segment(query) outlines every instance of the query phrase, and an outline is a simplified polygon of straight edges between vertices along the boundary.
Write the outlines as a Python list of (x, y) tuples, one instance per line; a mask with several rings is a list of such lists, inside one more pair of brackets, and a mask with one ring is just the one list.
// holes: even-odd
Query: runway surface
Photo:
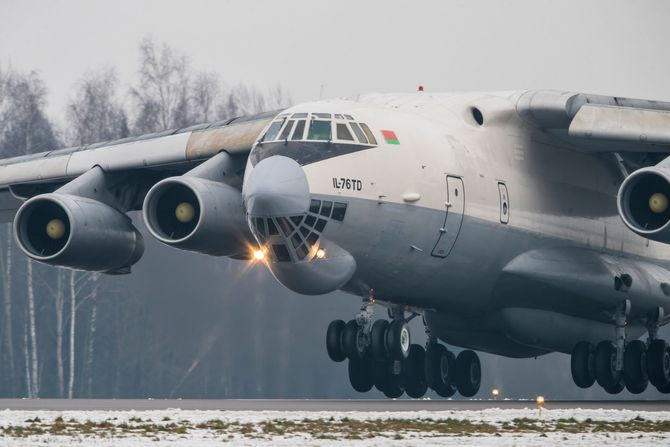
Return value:
[[(377, 411), (382, 412), (433, 411), (482, 410), (495, 408), (513, 409), (536, 408), (536, 401), (504, 400), (287, 400), (262, 400), (258, 399), (248, 400), (186, 399), (156, 400), (150, 399), (0, 399), (0, 410), (110, 411), (145, 410), (163, 410), (173, 408), (188, 410), (266, 411)], [(621, 409), (643, 411), (670, 411), (670, 400), (660, 401), (636, 401), (632, 400), (614, 401), (610, 400), (594, 401), (552, 401), (548, 398), (544, 405), (545, 409)]]

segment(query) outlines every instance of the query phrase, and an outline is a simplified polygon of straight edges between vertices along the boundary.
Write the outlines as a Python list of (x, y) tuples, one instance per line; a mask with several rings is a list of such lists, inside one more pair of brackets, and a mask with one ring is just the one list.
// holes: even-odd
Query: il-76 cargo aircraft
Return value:
[[(0, 173), (3, 221), (13, 220), (15, 240), (28, 257), (47, 264), (112, 274), (127, 273), (143, 254), (143, 238), (126, 213), (139, 209), (151, 236), (174, 248), (264, 264), (282, 285), (302, 295), (318, 295), (340, 290), (361, 298), (360, 310), (352, 310), (350, 321), (334, 320), (326, 330), (326, 348), (333, 362), (347, 361), (350, 384), (361, 393), (376, 388), (389, 397), (421, 397), (430, 388), (441, 396), (474, 396), (479, 390), (482, 369), (476, 350), (519, 359), (557, 351), (570, 354), (573, 382), (584, 389), (597, 384), (610, 393), (642, 393), (650, 383), (662, 393), (670, 392), (670, 347), (657, 333), (670, 314), (670, 140), (670, 103), (567, 92), (539, 90), (490, 93), (363, 95), (353, 100), (329, 100), (298, 105), (284, 110), (139, 137), (1, 160)], [(412, 344), (407, 321), (421, 316), (428, 336), (426, 345)], [(444, 344), (464, 348), (456, 357)], [(372, 312), (386, 307), (381, 318)]]

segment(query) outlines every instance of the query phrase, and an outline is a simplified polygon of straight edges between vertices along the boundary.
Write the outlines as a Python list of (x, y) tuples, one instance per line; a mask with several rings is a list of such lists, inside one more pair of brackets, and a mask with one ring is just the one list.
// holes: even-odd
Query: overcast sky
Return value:
[(363, 92), (414, 91), (419, 83), (434, 91), (552, 88), (670, 100), (670, 26), (670, 2), (666, 1), (435, 1), (261, 1), (195, 0), (178, 2), (162, 0), (64, 1), (0, 0), (0, 64), (22, 70), (38, 69), (50, 88), (50, 113), (58, 120), (75, 83), (85, 71), (108, 65), (116, 67), (123, 83), (132, 82), (138, 63), (138, 41), (146, 35), (164, 41), (187, 54), (195, 69), (217, 71), (229, 82), (245, 81), (262, 88), (279, 82), (290, 90), (296, 102), (319, 98), (322, 85), (324, 97), (346, 96)]

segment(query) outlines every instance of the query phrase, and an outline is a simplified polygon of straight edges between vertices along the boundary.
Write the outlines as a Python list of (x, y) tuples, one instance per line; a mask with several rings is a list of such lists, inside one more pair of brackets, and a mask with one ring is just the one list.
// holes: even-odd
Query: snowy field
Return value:
[(233, 411), (199, 411), (175, 409), (143, 411), (31, 411), (0, 410), (0, 446), (34, 446), (38, 445), (61, 446), (213, 446), (220, 445), (243, 446), (350, 446), (444, 446), (583, 446), (604, 445), (649, 446), (670, 445), (670, 411), (595, 410), (579, 409), (543, 410), (540, 417), (537, 410), (523, 409), (493, 409), (479, 410), (395, 412)]

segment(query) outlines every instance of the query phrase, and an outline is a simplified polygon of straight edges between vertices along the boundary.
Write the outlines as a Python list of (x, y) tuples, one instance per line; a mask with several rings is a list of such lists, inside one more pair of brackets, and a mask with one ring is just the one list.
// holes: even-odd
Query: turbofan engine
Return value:
[(114, 208), (96, 200), (69, 194), (56, 192), (36, 196), (24, 203), (18, 211), (14, 221), (15, 236), (20, 248), (31, 258), (44, 263), (84, 270), (117, 273), (123, 273), (142, 256), (144, 246), (142, 237), (126, 215)]
[(243, 203), (240, 191), (224, 181), (233, 177), (230, 173), (234, 164), (228, 153), (221, 153), (182, 176), (164, 179), (152, 187), (146, 196), (143, 206), (143, 215), (147, 226), (152, 235), (162, 242), (175, 248), (219, 256), (229, 256), (248, 257), (250, 242), (253, 238), (246, 223)]
[(656, 166), (641, 169), (628, 176), (621, 185), (618, 195), (618, 209), (623, 222), (634, 232), (646, 238), (670, 244), (670, 169), (663, 166)]

